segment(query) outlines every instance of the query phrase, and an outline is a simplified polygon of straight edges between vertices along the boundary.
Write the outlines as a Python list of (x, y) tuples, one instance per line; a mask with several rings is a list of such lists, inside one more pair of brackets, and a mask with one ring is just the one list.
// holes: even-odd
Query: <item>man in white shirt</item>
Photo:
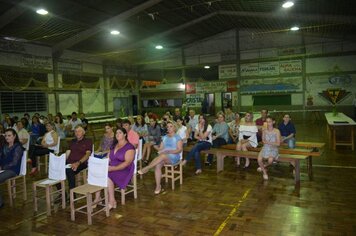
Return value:
[(195, 111), (194, 110), (190, 110), (189, 113), (189, 120), (187, 125), (188, 131), (188, 135), (189, 139), (193, 140), (194, 138), (194, 134), (195, 128), (197, 125), (199, 121), (199, 115), (195, 115)]
[(72, 117), (68, 122), (66, 126), (66, 129), (69, 134), (69, 136), (73, 136), (75, 128), (77, 125), (82, 124), (82, 122), (78, 117), (77, 119), (77, 114), (78, 113), (74, 112), (72, 113)]
[(27, 150), (29, 149), (29, 142), (30, 136), (26, 129), (24, 129), (24, 125), (21, 121), (17, 121), (16, 124), (17, 130), (17, 134), (19, 138), (20, 143), (22, 144), (24, 149)]

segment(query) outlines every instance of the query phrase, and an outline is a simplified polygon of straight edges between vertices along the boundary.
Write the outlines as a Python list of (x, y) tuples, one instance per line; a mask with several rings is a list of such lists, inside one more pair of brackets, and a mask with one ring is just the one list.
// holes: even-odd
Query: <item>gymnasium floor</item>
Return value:
[[(278, 164), (273, 166), (270, 171), (270, 180), (263, 182), (261, 174), (256, 171), (257, 165), (254, 161), (248, 170), (236, 169), (232, 160), (226, 159), (225, 164), (225, 170), (221, 174), (216, 174), (216, 166), (204, 168), (201, 175), (195, 177), (193, 163), (189, 163), (184, 170), (184, 184), (172, 191), (169, 184), (164, 187), (167, 190), (158, 196), (154, 196), (154, 176), (152, 171), (146, 174), (142, 180), (138, 179), (138, 199), (134, 200), (132, 196), (127, 196), (126, 205), (111, 211), (111, 216), (107, 219), (103, 213), (93, 217), (93, 226), (88, 226), (86, 216), (77, 214), (76, 222), (71, 222), (69, 207), (64, 210), (60, 209), (49, 218), (45, 213), (45, 203), (40, 201), (40, 212), (34, 216), (31, 186), (33, 179), (28, 176), (28, 188), (30, 192), (26, 203), (17, 198), (15, 208), (9, 208), (4, 186), (0, 186), (4, 197), (6, 206), (0, 210), (0, 235), (7, 235), (356, 235), (356, 152), (344, 147), (338, 147), (336, 151), (329, 150), (328, 144), (321, 158), (313, 158), (314, 181), (309, 181), (304, 163), (302, 167), (301, 188), (295, 188), (291, 168), (286, 164)], [(327, 142), (325, 124), (312, 124), (308, 125), (296, 124), (298, 141), (314, 141)], [(43, 172), (42, 178), (46, 177)]]

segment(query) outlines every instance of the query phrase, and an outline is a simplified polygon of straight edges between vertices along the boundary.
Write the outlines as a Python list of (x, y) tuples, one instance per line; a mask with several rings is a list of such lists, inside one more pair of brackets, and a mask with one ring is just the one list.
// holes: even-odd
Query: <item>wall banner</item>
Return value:
[(291, 74), (302, 73), (302, 61), (300, 60), (285, 60), (285, 61), (263, 62), (257, 63), (253, 63), (241, 64), (240, 69), (241, 76), (271, 76), (283, 74)]
[(27, 67), (41, 69), (52, 70), (53, 68), (52, 62), (52, 58), (48, 57), (41, 56), (27, 55), (23, 55), (22, 60), (22, 65), (20, 66)]
[(204, 99), (204, 94), (187, 94), (186, 97), (186, 103), (187, 107), (201, 107), (202, 103), (202, 102)]
[(196, 86), (196, 93), (209, 93), (222, 92), (226, 92), (227, 88), (226, 82), (203, 82), (201, 83), (197, 83)]
[(231, 64), (229, 65), (219, 65), (219, 79), (226, 79), (237, 78), (237, 73), (236, 64)]
[(196, 92), (196, 83), (186, 83), (185, 88), (185, 93), (188, 94), (195, 94)]

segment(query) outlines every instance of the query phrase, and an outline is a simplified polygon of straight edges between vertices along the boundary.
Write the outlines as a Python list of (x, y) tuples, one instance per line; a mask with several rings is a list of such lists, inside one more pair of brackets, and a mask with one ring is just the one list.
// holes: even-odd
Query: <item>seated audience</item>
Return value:
[(230, 138), (229, 143), (233, 144), (237, 144), (239, 136), (240, 117), (240, 116), (237, 112), (235, 115), (235, 119), (229, 123), (228, 122), (229, 130), (229, 136)]
[(109, 152), (112, 145), (114, 141), (115, 133), (114, 133), (112, 125), (110, 123), (106, 123), (105, 126), (105, 132), (101, 140), (99, 147), (96, 151), (97, 152), (107, 153)]
[[(115, 197), (115, 185), (124, 190), (132, 178), (134, 172), (135, 166), (134, 167), (135, 150), (134, 145), (130, 144), (127, 138), (127, 132), (125, 128), (120, 128), (116, 130), (115, 138), (109, 154), (110, 162), (109, 161), (108, 186), (108, 195), (109, 201), (108, 205), (109, 209), (116, 208), (117, 204)], [(98, 202), (100, 197), (100, 193), (96, 194), (96, 198), (95, 202)]]
[(181, 138), (176, 134), (176, 130), (175, 126), (171, 121), (167, 121), (167, 135), (164, 136), (160, 145), (158, 149), (159, 156), (154, 159), (149, 165), (138, 171), (140, 175), (147, 173), (151, 168), (155, 168), (155, 175), (156, 185), (154, 193), (157, 194), (161, 193), (162, 189), (161, 184), (162, 173), (161, 168), (166, 164), (173, 164), (171, 165), (177, 164), (180, 160), (180, 155), (183, 150), (183, 146)]
[(30, 136), (26, 129), (24, 128), (24, 124), (21, 119), (21, 121), (17, 121), (17, 132), (19, 140), (25, 150), (29, 148)]
[[(257, 147), (258, 144), (257, 139), (257, 135), (258, 129), (257, 127), (253, 121), (253, 115), (250, 111), (245, 114), (245, 122), (239, 126), (239, 142), (237, 143), (236, 150), (241, 151), (248, 151), (249, 146), (250, 147)], [(245, 164), (244, 168), (248, 168), (250, 163), (248, 158), (245, 158)], [(237, 165), (239, 168), (240, 164), (240, 158), (236, 158)]]
[(65, 131), (65, 125), (61, 116), (57, 115), (56, 115), (54, 120), (55, 128), (55, 129), (57, 133), (60, 138), (60, 139), (64, 139), (66, 138)]
[(259, 142), (263, 141), (262, 140), (262, 130), (265, 128), (266, 124), (265, 124), (267, 116), (268, 116), (268, 111), (267, 109), (263, 109), (262, 111), (261, 109), (261, 117), (257, 119), (256, 120), (255, 122), (258, 129), (257, 140)]
[(148, 127), (148, 131), (147, 142), (143, 145), (142, 159), (145, 164), (148, 164), (151, 153), (151, 149), (153, 145), (160, 145), (161, 139), (161, 130), (160, 126), (155, 118), (150, 118), (149, 122), (150, 124)]
[(176, 116), (175, 119), (177, 127), (177, 134), (181, 137), (183, 144), (183, 146), (185, 146), (187, 145), (187, 141), (189, 136), (187, 128), (184, 124), (184, 118), (180, 116)]
[[(2, 170), (0, 174), (0, 184), (4, 183), (6, 180), (16, 176), (20, 174), (21, 165), (23, 153), (24, 149), (19, 141), (19, 139), (15, 130), (11, 128), (5, 130), (5, 138), (6, 142), (0, 151), (0, 170)], [(4, 205), (1, 193), (0, 194), (0, 209)]]
[[(263, 146), (263, 147), (259, 154), (258, 159), (259, 168), (256, 170), (263, 173), (263, 178), (264, 180), (268, 180), (267, 169), (267, 167), (273, 163), (273, 161), (277, 160), (279, 155), (278, 147), (280, 146), (280, 131), (274, 127), (275, 122), (273, 118), (268, 116), (266, 120), (267, 126), (267, 128), (263, 130), (262, 138)], [(265, 160), (267, 160), (267, 164), (263, 164)]]
[(80, 115), (80, 119), (82, 123), (83, 128), (87, 131), (89, 123), (88, 119), (85, 117), (85, 113), (81, 112)]
[(278, 128), (281, 134), (282, 138), (281, 137), (281, 142), (287, 143), (289, 148), (295, 148), (295, 144), (296, 142), (295, 138), (296, 130), (294, 125), (291, 121), (290, 115), (289, 114), (285, 114), (283, 118), (283, 122), (279, 124)]
[[(223, 113), (219, 113), (217, 116), (217, 121), (214, 126), (212, 132), (212, 147), (216, 148), (221, 146), (227, 144), (229, 136), (228, 133), (228, 126), (225, 121), (225, 117)], [(213, 158), (213, 154), (209, 154), (207, 160), (206, 165), (212, 165)]]
[(148, 135), (147, 125), (145, 123), (144, 118), (140, 115), (138, 115), (136, 119), (136, 122), (133, 124), (132, 129), (139, 135), (140, 139), (143, 139), (143, 143), (145, 143), (147, 135)]
[(44, 135), (46, 131), (46, 129), (44, 125), (40, 123), (39, 118), (37, 116), (33, 116), (32, 119), (31, 129), (30, 136), (30, 145), (32, 145), (36, 143), (38, 138)]
[(231, 122), (235, 119), (235, 114), (236, 113), (232, 112), (231, 107), (226, 107), (225, 110), (225, 119), (226, 123), (230, 123)]
[(195, 115), (195, 111), (194, 110), (190, 110), (189, 113), (189, 117), (188, 115), (189, 119), (188, 124), (187, 126), (189, 135), (189, 139), (193, 140), (194, 138), (194, 133), (196, 125), (199, 123), (199, 115)]
[(5, 130), (2, 124), (0, 124), (0, 151), (5, 144), (6, 144), (5, 135)]
[(85, 131), (82, 126), (78, 125), (74, 131), (75, 137), (72, 141), (69, 147), (69, 150), (66, 151), (67, 160), (66, 161), (67, 164), (70, 164), (70, 168), (66, 168), (66, 174), (68, 182), (69, 189), (76, 187), (75, 176), (83, 170), (87, 168), (87, 160), (88, 160), (93, 148), (93, 142), (89, 139), (85, 138)]
[(81, 125), (82, 123), (82, 122), (78, 117), (77, 119), (77, 114), (76, 112), (72, 112), (72, 114), (71, 119), (69, 119), (67, 124), (66, 125), (66, 131), (67, 131), (66, 135), (69, 136), (73, 136), (73, 134), (74, 130), (77, 125)]
[(201, 173), (202, 173), (201, 161), (200, 156), (200, 151), (205, 150), (209, 150), (212, 145), (212, 128), (208, 122), (206, 117), (204, 115), (200, 115), (199, 118), (199, 123), (196, 125), (195, 130), (195, 137), (198, 141), (187, 155), (184, 161), (183, 160), (183, 165), (184, 165), (194, 157), (195, 161), (195, 166), (196, 170), (195, 174), (197, 175)]
[(139, 141), (139, 136), (131, 127), (131, 123), (128, 119), (124, 119), (122, 123), (123, 127), (127, 132), (127, 138), (129, 142), (130, 143), (136, 148), (138, 147)]
[(41, 156), (55, 151), (58, 143), (58, 136), (55, 130), (55, 126), (54, 123), (47, 123), (46, 126), (47, 132), (44, 136), (41, 141), (41, 144), (35, 144), (30, 146), (29, 155), (30, 158), (32, 162), (32, 169), (30, 173), (30, 175), (34, 175), (38, 172), (37, 165), (37, 156)]
[(122, 119), (121, 118), (117, 118), (115, 122), (116, 129), (122, 128)]

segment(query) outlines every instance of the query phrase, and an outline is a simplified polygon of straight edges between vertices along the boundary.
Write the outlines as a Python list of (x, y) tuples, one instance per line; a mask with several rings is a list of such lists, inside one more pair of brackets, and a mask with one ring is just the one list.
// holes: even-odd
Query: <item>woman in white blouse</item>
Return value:
[(183, 145), (186, 146), (188, 137), (189, 137), (188, 130), (186, 126), (184, 125), (184, 121), (182, 117), (181, 116), (177, 116), (175, 119), (177, 126), (177, 132), (176, 132), (181, 138), (183, 142)]
[[(257, 127), (253, 121), (253, 115), (250, 111), (245, 114), (245, 122), (242, 124), (240, 124), (239, 131), (239, 142), (237, 143), (236, 150), (241, 151), (248, 151), (249, 146), (250, 147), (257, 147), (258, 144), (257, 137), (258, 128)], [(250, 162), (248, 158), (245, 158), (245, 164), (244, 168), (250, 167), (249, 166)], [(239, 168), (240, 164), (240, 158), (236, 158), (237, 165)]]

